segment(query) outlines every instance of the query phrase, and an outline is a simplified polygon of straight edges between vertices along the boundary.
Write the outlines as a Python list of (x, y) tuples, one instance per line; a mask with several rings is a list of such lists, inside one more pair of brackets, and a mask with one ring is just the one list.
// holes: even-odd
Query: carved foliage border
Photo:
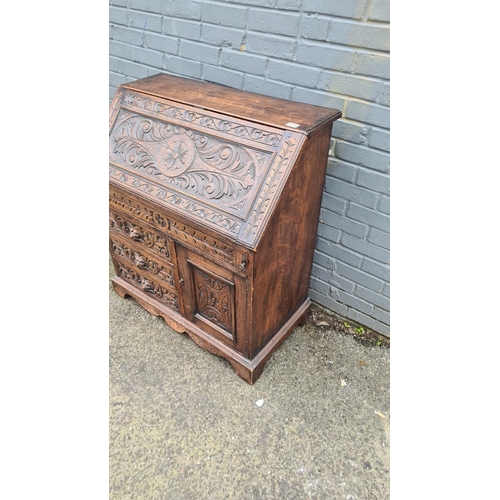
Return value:
[(111, 245), (112, 251), (121, 258), (125, 258), (132, 264), (141, 270), (148, 272), (160, 279), (169, 286), (174, 287), (174, 283), (173, 268), (165, 267), (147, 256), (143, 255), (137, 250), (129, 247), (120, 241), (112, 240)]
[(194, 111), (180, 105), (166, 104), (133, 92), (129, 92), (124, 99), (124, 105), (133, 108), (154, 113), (157, 115), (175, 119), (200, 126), (208, 129), (226, 133), (231, 135), (274, 147), (278, 146), (281, 138), (281, 134), (260, 128), (253, 127), (226, 119), (223, 119)]
[(178, 311), (178, 299), (176, 294), (142, 275), (119, 261), (118, 275), (122, 278), (136, 286), (138, 286), (141, 290), (154, 296), (159, 300), (175, 310)]
[(240, 233), (240, 237), (247, 242), (253, 242), (261, 228), (265, 216), (271, 212), (270, 206), (273, 201), (278, 190), (283, 183), (284, 175), (299, 149), (304, 139), (302, 135), (300, 138), (289, 135), (284, 139), (282, 147), (277, 155), (265, 180), (264, 184), (261, 188), (257, 199), (246, 223), (244, 224)]
[(142, 179), (126, 173), (110, 164), (110, 177), (135, 190), (140, 191), (154, 199), (156, 198), (176, 207), (182, 211), (191, 214), (204, 221), (224, 229), (230, 233), (235, 234), (239, 232), (241, 226), (241, 222), (212, 209), (194, 202), (188, 198), (179, 195), (162, 187), (157, 186), (151, 182), (147, 182)]
[(110, 212), (110, 228), (127, 236), (132, 240), (138, 243), (140, 243), (153, 250), (157, 253), (167, 258), (170, 258), (167, 239), (159, 236), (156, 234), (146, 230), (141, 227), (130, 222), (114, 212)]
[(233, 307), (233, 300), (231, 290), (228, 285), (205, 273), (199, 269), (194, 269), (194, 282), (198, 312), (207, 319), (231, 333), (231, 337), (233, 337), (233, 327), (232, 323)]
[(145, 205), (137, 202), (128, 197), (123, 196), (111, 189), (109, 191), (109, 200), (111, 204), (117, 207), (121, 210), (131, 214), (133, 216), (160, 228), (161, 229), (167, 228), (169, 223), (168, 219), (158, 212), (151, 209)]
[(112, 102), (110, 106), (109, 121), (109, 130), (111, 131), (113, 125), (120, 109), (120, 105), (123, 97), (124, 91), (122, 88), (118, 88), (116, 92)]
[(218, 240), (177, 221), (172, 218), (168, 218), (149, 208), (142, 204), (138, 203), (111, 190), (110, 191), (110, 204), (115, 206), (122, 210), (132, 214), (134, 216), (151, 224), (156, 225), (162, 230), (171, 235), (178, 240), (188, 243), (204, 252), (208, 253), (219, 258), (234, 266), (234, 247), (228, 245)]

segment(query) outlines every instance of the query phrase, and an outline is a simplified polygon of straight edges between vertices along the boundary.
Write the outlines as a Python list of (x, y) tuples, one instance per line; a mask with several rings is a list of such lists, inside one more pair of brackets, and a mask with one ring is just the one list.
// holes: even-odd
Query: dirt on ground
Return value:
[(312, 322), (316, 327), (322, 330), (333, 330), (340, 334), (352, 336), (357, 342), (365, 346), (377, 346), (383, 348), (390, 348), (390, 339), (380, 334), (354, 322), (340, 317), (322, 308), (318, 304), (313, 304), (311, 308), (311, 313), (308, 320)]

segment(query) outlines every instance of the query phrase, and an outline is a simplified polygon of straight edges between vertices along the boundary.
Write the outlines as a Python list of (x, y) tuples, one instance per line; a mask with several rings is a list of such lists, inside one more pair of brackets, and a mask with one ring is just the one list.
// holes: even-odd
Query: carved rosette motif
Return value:
[(118, 275), (122, 278), (138, 287), (143, 291), (154, 296), (159, 300), (175, 310), (179, 311), (177, 295), (168, 289), (162, 287), (124, 264), (119, 263)]
[(194, 281), (196, 293), (197, 309), (200, 314), (227, 331), (231, 333), (233, 329), (232, 320), (232, 310), (231, 291), (228, 285), (213, 277), (206, 274), (198, 269), (194, 269)]
[(113, 252), (118, 256), (126, 259), (138, 268), (156, 276), (168, 285), (174, 286), (173, 268), (167, 268), (163, 266), (146, 256), (142, 255), (139, 251), (135, 250), (120, 242), (112, 240), (112, 244), (111, 247)]
[(162, 161), (158, 167), (163, 174), (169, 177), (175, 177), (187, 171), (191, 166), (195, 158), (195, 143), (187, 136), (176, 137), (174, 136), (166, 140), (163, 145), (160, 154)]

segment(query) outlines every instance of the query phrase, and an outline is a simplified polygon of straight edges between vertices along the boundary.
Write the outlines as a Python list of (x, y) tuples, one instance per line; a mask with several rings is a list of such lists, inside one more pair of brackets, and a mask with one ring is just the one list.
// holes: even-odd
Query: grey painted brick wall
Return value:
[(334, 124), (309, 295), (313, 300), (343, 316), (389, 336), (389, 301), (390, 199), (389, 195), (390, 113), (389, 0), (110, 0), (110, 99), (121, 83), (162, 72), (219, 83), (249, 91), (342, 110), (342, 118)]

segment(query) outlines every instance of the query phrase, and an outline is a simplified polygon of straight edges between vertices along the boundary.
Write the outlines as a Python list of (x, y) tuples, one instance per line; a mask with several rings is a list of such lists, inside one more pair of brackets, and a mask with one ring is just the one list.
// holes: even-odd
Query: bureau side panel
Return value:
[(254, 263), (253, 324), (254, 340), (254, 357), (307, 299), (309, 287), (315, 243), (330, 140), (331, 123), (315, 131), (305, 143), (291, 173), (278, 203), (256, 251)]

